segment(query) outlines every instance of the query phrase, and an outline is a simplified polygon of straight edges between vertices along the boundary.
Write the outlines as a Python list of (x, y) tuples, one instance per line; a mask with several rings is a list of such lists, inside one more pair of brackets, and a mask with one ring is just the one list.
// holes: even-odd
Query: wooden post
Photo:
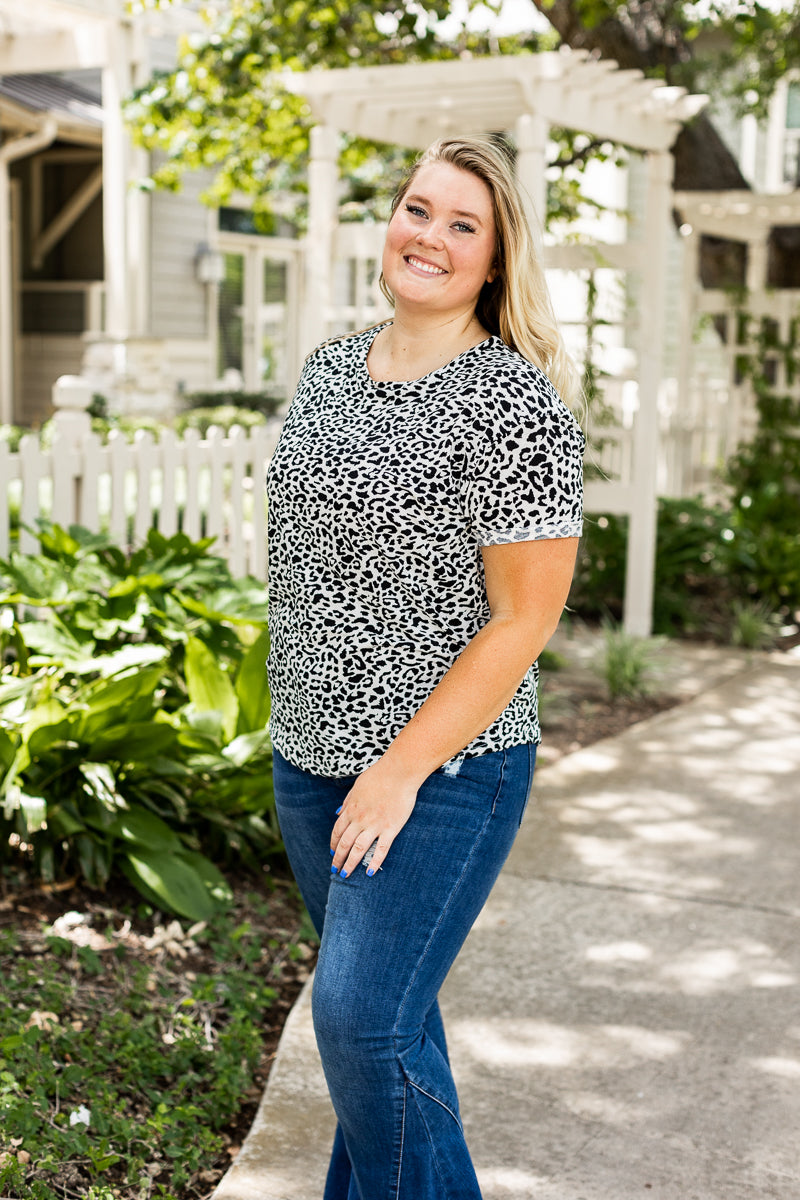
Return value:
[(128, 219), (129, 143), (122, 115), (122, 103), (131, 88), (132, 80), (126, 48), (126, 31), (121, 22), (109, 22), (107, 26), (108, 57), (102, 73), (103, 134), (103, 231), (105, 262), (106, 306), (105, 332), (114, 340), (124, 339), (130, 331), (130, 308), (128, 294), (127, 254), (128, 250)]
[(60, 376), (51, 388), (55, 431), (53, 447), (53, 518), (62, 525), (80, 522), (83, 506), (83, 476), (79, 459), (85, 440), (91, 432), (91, 420), (87, 410), (92, 400), (92, 388), (88, 381), (78, 376)]
[(338, 160), (338, 134), (336, 129), (327, 125), (317, 125), (311, 131), (311, 146), (309, 168), (309, 220), (305, 260), (306, 289), (301, 351), (304, 356), (317, 344), (329, 336), (328, 315), (332, 303), (333, 273), (333, 246), (337, 212)]
[(58, 125), (54, 117), (47, 117), (39, 131), (3, 143), (0, 147), (0, 423), (12, 423), (14, 419), (14, 394), (15, 322), (16, 298), (14, 284), (14, 260), (11, 238), (10, 164), (18, 159), (34, 154), (51, 143), (57, 135)]
[(516, 120), (515, 131), (517, 149), (516, 172), (537, 255), (542, 255), (542, 234), (546, 218), (546, 151), (549, 128), (548, 120), (538, 113), (529, 112), (520, 115)]
[(644, 244), (648, 251), (642, 268), (639, 337), (639, 407), (634, 428), (633, 489), (634, 499), (629, 518), (624, 609), (624, 628), (631, 634), (647, 637), (651, 634), (657, 523), (657, 504), (658, 400), (661, 381), (665, 316), (665, 288), (673, 161), (668, 151), (648, 153), (644, 227)]

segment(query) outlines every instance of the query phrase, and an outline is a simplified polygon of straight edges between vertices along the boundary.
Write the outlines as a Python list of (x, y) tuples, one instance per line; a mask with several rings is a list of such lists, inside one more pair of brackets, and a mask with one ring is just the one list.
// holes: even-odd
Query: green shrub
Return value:
[[(746, 589), (746, 560), (740, 544), (734, 540), (730, 527), (730, 515), (723, 506), (692, 499), (660, 499), (658, 506), (653, 611), (653, 632), (665, 635), (687, 634), (727, 627), (727, 609), (733, 596)], [(627, 518), (610, 514), (587, 516), (569, 604), (581, 617), (592, 619), (607, 617), (619, 621), (623, 610), (627, 532)]]
[(228, 433), (235, 424), (245, 429), (249, 429), (263, 425), (266, 419), (262, 413), (245, 408), (226, 405), (222, 406), (195, 408), (179, 414), (175, 418), (173, 424), (177, 435), (183, 435), (187, 429), (197, 429), (204, 438), (210, 427), (215, 426)]
[[(181, 959), (133, 951), (126, 939), (101, 952), (43, 930), (37, 942), (0, 930), (0, 1167), (0, 1195), (28, 1200), (155, 1198), (174, 1200), (207, 1193), (209, 1180), (223, 1173), (230, 1138), (223, 1133), (248, 1100), (263, 1050), (265, 1016), (272, 1021), (283, 956), (299, 952), (302, 929), (285, 930), (286, 938), (266, 940), (262, 931), (230, 910), (186, 934)], [(192, 953), (202, 948), (202, 970)], [(109, 926), (107, 940), (116, 940)]]
[[(778, 322), (763, 316), (756, 326), (752, 354), (742, 355), (737, 364), (742, 374), (751, 380), (756, 400), (758, 423), (754, 437), (731, 458), (725, 476), (733, 497), (730, 524), (731, 543), (747, 573), (747, 594), (765, 602), (772, 609), (793, 616), (800, 607), (800, 400), (777, 391), (773, 383), (777, 362), (783, 360), (785, 378), (790, 385), (800, 370), (800, 319), (792, 320), (787, 343), (780, 343)], [(737, 318), (746, 325), (757, 319), (742, 311)]]
[(774, 645), (780, 633), (781, 619), (768, 602), (752, 600), (735, 600), (732, 606), (731, 617), (730, 642), (734, 645), (749, 649), (768, 649)]
[(75, 527), (41, 526), (41, 556), (15, 554), (0, 563), (0, 604), (6, 606), (0, 633), (0, 864), (24, 853), (45, 881), (76, 875), (101, 888), (115, 871), (124, 872), (150, 901), (193, 919), (205, 919), (230, 891), (218, 867), (243, 862), (256, 865), (281, 847), (271, 789), (271, 748), (265, 727), (270, 707), (265, 668), (267, 649), (264, 586), (254, 580), (233, 580), (224, 561), (209, 552), (210, 539), (194, 543), (181, 533), (169, 539), (152, 530), (145, 545), (127, 556), (106, 537)]
[(24, 427), (8, 424), (0, 424), (0, 441), (6, 442), (11, 453), (18, 452), (20, 442), (23, 436), (32, 432), (32, 430)]
[(184, 394), (183, 401), (191, 409), (206, 408), (231, 407), (258, 412), (267, 417), (275, 414), (283, 402), (283, 397), (271, 395), (266, 392), (249, 392), (241, 390), (224, 390), (220, 391), (200, 391)]

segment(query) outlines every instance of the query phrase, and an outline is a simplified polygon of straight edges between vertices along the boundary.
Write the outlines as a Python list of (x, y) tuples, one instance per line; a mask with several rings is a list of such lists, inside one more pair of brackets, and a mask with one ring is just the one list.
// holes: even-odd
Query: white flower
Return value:
[(69, 1123), (71, 1127), (81, 1123), (88, 1128), (91, 1118), (91, 1112), (86, 1106), (81, 1105), (76, 1109), (71, 1112), (69, 1118)]

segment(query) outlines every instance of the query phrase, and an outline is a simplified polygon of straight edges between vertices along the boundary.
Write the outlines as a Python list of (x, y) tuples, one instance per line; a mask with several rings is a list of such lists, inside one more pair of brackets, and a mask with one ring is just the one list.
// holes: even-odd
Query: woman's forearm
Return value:
[(526, 673), (554, 632), (558, 619), (533, 623), (503, 615), (491, 619), (471, 640), (417, 712), (397, 736), (382, 757), (380, 764), (407, 779), (420, 783), (435, 770), (455, 755), (487, 728), (505, 709), (517, 691)]

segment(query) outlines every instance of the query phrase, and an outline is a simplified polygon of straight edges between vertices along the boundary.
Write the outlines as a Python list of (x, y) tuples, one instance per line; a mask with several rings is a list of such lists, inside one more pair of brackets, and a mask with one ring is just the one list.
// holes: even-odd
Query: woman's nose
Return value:
[(443, 243), (443, 233), (439, 224), (435, 222), (428, 222), (417, 234), (415, 240), (423, 245), (442, 247)]

